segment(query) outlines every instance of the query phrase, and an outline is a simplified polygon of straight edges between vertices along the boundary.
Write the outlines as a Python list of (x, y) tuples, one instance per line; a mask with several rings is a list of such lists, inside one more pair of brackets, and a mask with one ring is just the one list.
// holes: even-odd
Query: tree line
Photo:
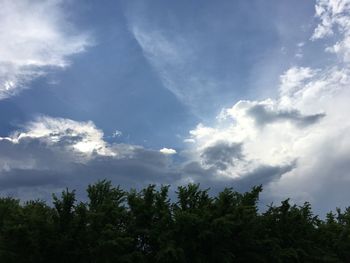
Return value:
[(309, 203), (299, 206), (291, 204), (289, 200), (282, 201), (280, 205), (270, 205), (265, 212), (259, 212), (257, 206), (262, 186), (252, 188), (250, 192), (240, 193), (228, 187), (215, 196), (209, 195), (207, 189), (203, 190), (196, 183), (178, 187), (176, 200), (171, 201), (169, 197), (169, 186), (158, 187), (151, 185), (139, 191), (134, 190), (126, 191), (112, 185), (110, 181), (103, 180), (87, 187), (88, 201), (78, 202), (74, 191), (64, 190), (60, 196), (53, 195), (53, 204), (49, 205), (40, 200), (24, 202), (10, 197), (0, 198), (0, 262), (27, 262), (94, 262), (98, 263), (131, 262), (189, 262), (193, 263), (256, 262), (350, 262), (350, 210), (331, 212), (322, 220), (313, 213)]

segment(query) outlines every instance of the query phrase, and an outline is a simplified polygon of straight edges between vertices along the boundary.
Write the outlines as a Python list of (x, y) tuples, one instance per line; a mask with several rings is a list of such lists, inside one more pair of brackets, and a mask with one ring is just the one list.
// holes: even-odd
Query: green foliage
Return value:
[(88, 202), (77, 202), (75, 192), (67, 189), (59, 196), (53, 195), (53, 206), (48, 206), (45, 202), (37, 200), (24, 203), (12, 198), (0, 198), (0, 262), (37, 262), (100, 262), (104, 263), (115, 262), (203, 263), (254, 262), (350, 262), (350, 207), (344, 211), (336, 208), (336, 213), (330, 212), (323, 221), (313, 214), (309, 203), (299, 206), (291, 204), (289, 200), (282, 201), (280, 205), (271, 205), (265, 212), (260, 213), (257, 207), (262, 187), (258, 186), (245, 193), (236, 192), (231, 188), (227, 188), (214, 197), (209, 195), (209, 189), (202, 190), (197, 183), (178, 187), (176, 200), (171, 201), (169, 197), (169, 186), (158, 187), (151, 185), (139, 191), (133, 190), (126, 192), (119, 187), (115, 187), (108, 181), (104, 180), (88, 186), (87, 192)]

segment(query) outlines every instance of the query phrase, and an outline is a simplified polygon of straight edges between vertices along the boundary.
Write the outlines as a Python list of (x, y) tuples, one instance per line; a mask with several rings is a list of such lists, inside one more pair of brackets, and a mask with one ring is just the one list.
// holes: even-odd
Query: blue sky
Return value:
[[(331, 0), (303, 1), (256, 0), (248, 1), (114, 1), (27, 0), (18, 1), (0, 0), (0, 145), (0, 177), (2, 193), (27, 198), (39, 196), (45, 198), (53, 191), (59, 191), (66, 185), (81, 189), (87, 184), (102, 178), (107, 178), (126, 187), (139, 187), (149, 183), (169, 183), (175, 185), (191, 182), (198, 182), (216, 191), (230, 185), (243, 191), (256, 184), (263, 184), (265, 189), (264, 200), (269, 202), (290, 196), (296, 202), (308, 200), (314, 203), (319, 211), (346, 204), (348, 180), (347, 169), (350, 137), (347, 132), (350, 123), (347, 119), (348, 74), (350, 55), (349, 1)], [(335, 137), (340, 140), (330, 145)], [(327, 193), (333, 197), (325, 200)]]
[[(300, 5), (271, 1), (268, 6), (260, 1), (223, 1), (220, 5), (204, 0), (200, 7), (197, 2), (177, 1), (166, 3), (162, 1), (153, 1), (149, 3), (138, 1), (106, 1), (102, 4), (94, 1), (72, 1), (63, 5), (64, 12), (68, 12), (76, 31), (88, 32), (92, 38), (86, 51), (68, 58), (72, 64), (67, 70), (50, 70), (46, 76), (27, 84), (31, 87), (1, 106), (4, 110), (15, 114), (6, 114), (6, 120), (1, 123), (2, 135), (6, 135), (13, 127), (6, 127), (16, 119), (27, 120), (38, 114), (69, 118), (77, 120), (92, 120), (109, 136), (116, 130), (122, 131), (125, 138), (120, 138), (132, 143), (141, 143), (151, 147), (159, 147), (163, 145), (181, 147), (182, 136), (187, 136), (188, 130), (200, 121), (210, 122), (221, 109), (242, 98), (255, 98), (267, 95), (275, 95), (279, 76), (295, 59), (283, 54), (282, 49), (290, 48), (289, 52), (294, 52), (295, 44), (311, 31), (303, 32), (296, 21), (308, 23), (313, 12), (313, 4), (299, 1)], [(173, 89), (163, 82), (163, 74), (148, 58), (132, 31), (133, 27), (140, 28), (141, 34), (158, 34), (167, 44), (171, 44), (179, 60), (177, 65), (174, 57), (167, 57), (166, 51), (160, 62), (161, 66), (168, 67), (170, 77), (175, 83)], [(291, 7), (299, 16), (284, 20)], [(176, 92), (180, 93), (184, 98), (177, 97)]]

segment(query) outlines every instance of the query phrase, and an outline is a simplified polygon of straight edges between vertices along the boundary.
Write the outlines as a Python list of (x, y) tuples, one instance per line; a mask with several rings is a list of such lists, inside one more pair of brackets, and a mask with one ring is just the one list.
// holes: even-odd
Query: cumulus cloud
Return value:
[(243, 158), (242, 151), (242, 145), (240, 144), (223, 142), (219, 142), (214, 145), (204, 148), (201, 154), (201, 157), (205, 165), (213, 166), (217, 169), (220, 170), (226, 170), (228, 165), (234, 165), (235, 160), (240, 160)]
[[(312, 37), (312, 41), (332, 35), (339, 40), (332, 46), (342, 62), (317, 68), (293, 66), (281, 75), (278, 98), (258, 101), (240, 101), (231, 107), (222, 110), (215, 124), (211, 125), (200, 124), (191, 131), (188, 139), (192, 141), (192, 148), (188, 153), (194, 161), (186, 168), (195, 172), (211, 169), (210, 173), (222, 178), (232, 177), (238, 187), (253, 183), (265, 185), (265, 197), (271, 200), (279, 200), (290, 196), (296, 201), (311, 201), (319, 212), (325, 212), (337, 205), (343, 206), (348, 205), (349, 193), (345, 188), (350, 187), (350, 132), (350, 122), (348, 117), (350, 92), (350, 68), (348, 56), (350, 48), (347, 44), (350, 30), (350, 1), (318, 0), (316, 6), (316, 15), (320, 22)], [(207, 153), (208, 148), (213, 154), (209, 160)], [(235, 146), (227, 149), (228, 144)], [(335, 48), (342, 45), (342, 50)]]
[(35, 197), (50, 198), (50, 191), (58, 191), (66, 186), (80, 190), (90, 183), (106, 178), (127, 188), (132, 187), (141, 187), (151, 183), (171, 183), (180, 179), (180, 173), (172, 164), (170, 156), (158, 151), (146, 149), (141, 146), (125, 144), (111, 144), (106, 142), (102, 131), (97, 128), (92, 122), (80, 122), (67, 119), (42, 116), (25, 125), (19, 130), (6, 137), (0, 137), (0, 193), (15, 195), (25, 199)]
[[(150, 184), (169, 184), (174, 186), (191, 182), (201, 183), (203, 187), (209, 187), (214, 191), (218, 191), (228, 186), (235, 186), (237, 190), (245, 190), (258, 183), (270, 182), (276, 180), (287, 170), (291, 169), (291, 165), (254, 165), (244, 158), (242, 144), (223, 141), (203, 148), (198, 160), (189, 155), (182, 162), (175, 161), (172, 156), (176, 151), (170, 148), (164, 148), (158, 151), (145, 148), (137, 145), (109, 143), (104, 140), (104, 134), (91, 121), (81, 122), (68, 119), (40, 116), (7, 137), (0, 137), (0, 194), (17, 196), (24, 199), (39, 198), (50, 199), (51, 192), (58, 192), (66, 186), (77, 189), (79, 194), (83, 193), (83, 189), (90, 183), (106, 178), (126, 188), (138, 188)], [(238, 171), (237, 176), (233, 176), (227, 172), (231, 169)]]
[(205, 167), (199, 162), (193, 161), (185, 164), (181, 169), (182, 175), (181, 179), (177, 183), (181, 184), (194, 183), (200, 183), (202, 187), (209, 188), (214, 192), (218, 192), (227, 187), (232, 187), (238, 191), (249, 191), (253, 186), (262, 185), (267, 185), (279, 180), (283, 174), (290, 171), (295, 168), (295, 163), (292, 162), (291, 164), (280, 166), (260, 165), (235, 177), (226, 176), (221, 173), (217, 173), (217, 167), (213, 166)]
[(159, 150), (161, 153), (168, 155), (176, 154), (177, 153), (176, 150), (175, 150), (171, 148), (163, 148)]
[(338, 30), (344, 31), (348, 31), (348, 18), (350, 7), (350, 1), (346, 0), (318, 0), (315, 7), (316, 11), (316, 17), (320, 18), (320, 22), (317, 26), (311, 39), (314, 40), (326, 37), (334, 34), (334, 31), (337, 26), (339, 26)]
[(28, 87), (28, 83), (37, 77), (45, 74), (48, 69), (53, 67), (64, 68), (69, 65), (69, 56), (84, 51), (89, 44), (90, 40), (88, 34), (75, 34), (72, 25), (68, 23), (62, 8), (62, 1), (56, 0), (33, 0), (35, 1), (26, 0), (20, 1), (0, 0), (0, 67), (0, 100), (16, 94), (21, 90)]
[(64, 147), (68, 147), (76, 151), (87, 155), (91, 155), (95, 153), (101, 155), (113, 155), (115, 154), (107, 145), (103, 138), (103, 132), (95, 127), (95, 126), (91, 121), (85, 122), (79, 122), (68, 119), (60, 118), (54, 118), (46, 116), (41, 116), (23, 126), (22, 131), (17, 131), (13, 133), (7, 138), (0, 138), (0, 140), (6, 139), (18, 144), (23, 140), (30, 139), (38, 139), (48, 145), (52, 145)]
[(350, 16), (350, 0), (318, 0), (316, 6), (316, 17), (320, 19), (320, 23), (316, 28), (311, 38), (313, 40), (321, 39), (336, 34), (341, 34), (342, 36), (336, 43), (326, 48), (326, 52), (327, 51), (337, 54), (343, 60), (350, 63)]

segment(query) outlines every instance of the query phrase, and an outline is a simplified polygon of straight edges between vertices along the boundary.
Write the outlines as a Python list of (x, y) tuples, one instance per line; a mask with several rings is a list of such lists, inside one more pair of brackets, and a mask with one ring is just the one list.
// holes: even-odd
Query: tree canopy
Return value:
[(27, 262), (99, 262), (103, 263), (116, 262), (160, 262), (164, 263), (179, 262), (203, 263), (210, 262), (220, 263), (235, 262), (350, 262), (350, 210), (330, 212), (323, 221), (313, 213), (310, 204), (306, 202), (301, 206), (293, 205), (287, 198), (278, 205), (270, 205), (265, 212), (259, 212), (258, 207), (259, 195), (263, 189), (260, 185), (245, 193), (240, 193), (228, 187), (215, 196), (209, 195), (208, 190), (203, 190), (196, 183), (178, 187), (176, 194), (177, 198), (173, 201), (169, 199), (169, 186), (158, 187), (151, 185), (139, 191), (134, 190), (126, 191), (119, 187), (115, 187), (108, 181), (103, 180), (87, 187), (88, 200), (84, 202), (77, 201), (75, 191), (64, 190), (60, 196), (53, 195), (53, 205), (47, 205), (44, 201), (36, 200), (23, 203), (16, 199), (8, 197), (0, 199), (0, 262)]

